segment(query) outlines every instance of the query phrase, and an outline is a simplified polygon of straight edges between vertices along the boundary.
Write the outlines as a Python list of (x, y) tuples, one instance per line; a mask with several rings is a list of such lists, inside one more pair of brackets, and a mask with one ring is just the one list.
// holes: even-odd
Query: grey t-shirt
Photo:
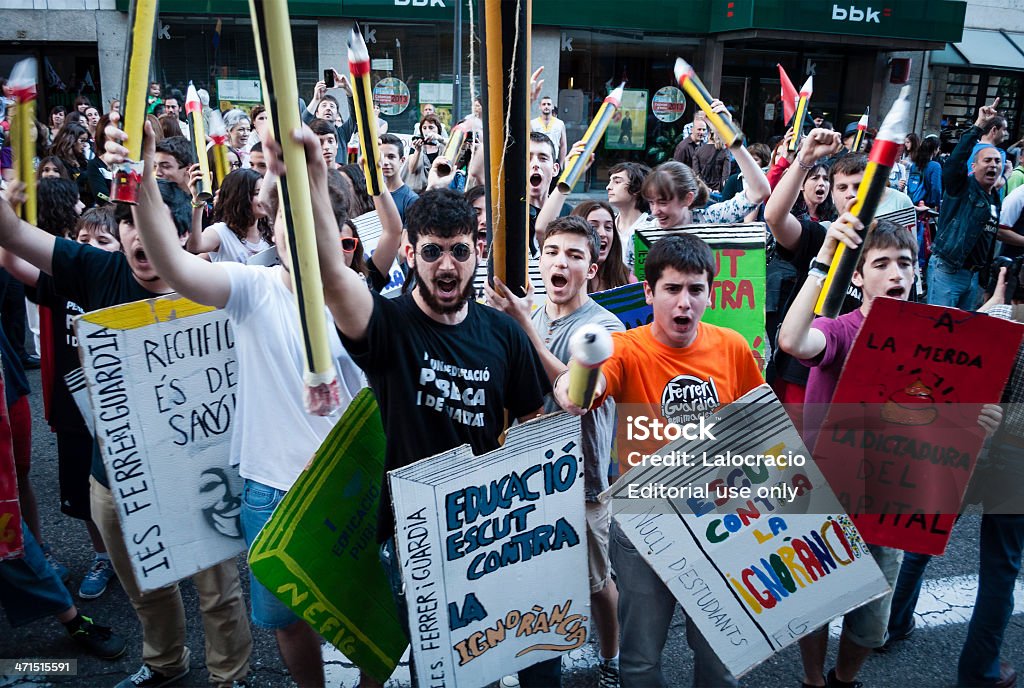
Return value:
[[(608, 487), (608, 473), (615, 421), (615, 402), (609, 398), (601, 407), (586, 414), (581, 418), (582, 449), (585, 460), (585, 492), (587, 501), (596, 502), (598, 495)], [(589, 298), (586, 304), (568, 316), (555, 320), (549, 320), (545, 308), (538, 309), (531, 318), (532, 323), (548, 350), (564, 363), (570, 360), (569, 344), (570, 338), (577, 328), (589, 323), (599, 324), (611, 332), (625, 330), (623, 324), (610, 312)], [(560, 408), (550, 394), (545, 397), (544, 411), (549, 414)]]

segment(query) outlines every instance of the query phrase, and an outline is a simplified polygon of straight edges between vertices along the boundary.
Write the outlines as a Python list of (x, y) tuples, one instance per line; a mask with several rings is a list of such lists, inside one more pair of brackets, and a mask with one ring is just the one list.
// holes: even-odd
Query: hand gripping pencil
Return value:
[(710, 124), (714, 126), (719, 135), (728, 147), (735, 148), (742, 146), (743, 142), (743, 133), (734, 122), (713, 111), (711, 107), (712, 97), (691, 66), (681, 58), (677, 58), (675, 66), (675, 76), (680, 86), (694, 102), (705, 114)]
[(352, 81), (353, 98), (358, 135), (368, 193), (372, 196), (380, 196), (385, 184), (380, 166), (379, 139), (376, 116), (373, 109), (370, 69), (371, 65), (366, 44), (360, 32), (354, 27), (350, 34), (348, 46), (349, 66)]
[(15, 102), (15, 115), (12, 130), (12, 144), (16, 178), (25, 184), (26, 199), (21, 208), (21, 218), (30, 224), (36, 225), (37, 219), (37, 190), (33, 162), (35, 146), (32, 136), (35, 125), (35, 109), (37, 64), (35, 58), (28, 58), (19, 62), (14, 66), (9, 83)]
[(587, 162), (601, 140), (621, 104), (624, 83), (611, 92), (604, 100), (596, 115), (588, 127), (582, 139), (584, 147), (580, 155), (576, 156), (570, 156), (566, 164), (566, 170), (559, 179), (557, 184), (559, 191), (566, 194), (570, 193), (587, 167)]
[(200, 167), (201, 177), (197, 183), (197, 198), (201, 201), (209, 201), (213, 196), (208, 157), (206, 151), (206, 136), (202, 110), (202, 104), (193, 83), (190, 81), (187, 91), (185, 107), (194, 151)]
[(157, 12), (157, 0), (132, 0), (129, 15), (129, 42), (127, 51), (128, 61), (126, 72), (126, 90), (122, 105), (122, 128), (129, 137), (125, 143), (128, 150), (127, 160), (114, 168), (110, 197), (112, 201), (133, 204), (137, 202), (139, 184), (143, 168), (142, 157), (142, 143), (146, 112), (146, 102)]
[(857, 129), (851, 150), (854, 153), (860, 153), (865, 132), (866, 132), (870, 110), (869, 106), (858, 122)]
[(326, 314), (317, 252), (309, 182), (303, 146), (292, 139), (292, 133), (302, 126), (297, 106), (298, 92), (289, 14), (286, 0), (250, 0), (250, 11), (263, 87), (264, 101), (269, 117), (272, 136), (281, 146), (287, 173), (278, 180), (278, 191), (283, 212), (291, 264), (290, 272), (300, 321), (305, 367), (305, 407), (310, 414), (323, 416), (332, 414), (340, 405), (339, 389), (334, 362), (328, 342)]
[[(866, 170), (851, 211), (863, 224), (865, 228), (861, 233), (862, 239), (866, 237), (868, 230), (887, 186), (889, 174), (901, 152), (907, 132), (910, 109), (909, 87), (903, 87), (899, 98), (893, 105), (883, 121), (871, 150)], [(816, 314), (830, 318), (837, 318), (864, 245), (863, 241), (856, 250), (847, 249), (841, 242), (837, 248), (815, 308)]]
[(214, 189), (219, 189), (223, 183), (224, 179), (231, 171), (227, 152), (227, 130), (219, 110), (211, 107), (210, 114), (210, 127), (209, 136), (212, 142), (213, 162), (213, 177)]
[(571, 401), (581, 408), (586, 409), (593, 403), (595, 388), (601, 373), (601, 366), (613, 354), (613, 343), (610, 333), (603, 327), (596, 324), (588, 324), (579, 328), (570, 338), (569, 386), (568, 395)]
[(790, 141), (788, 149), (791, 152), (796, 152), (803, 135), (804, 123), (808, 111), (809, 101), (813, 93), (813, 77), (809, 76), (799, 91), (797, 105), (793, 121), (793, 135)]

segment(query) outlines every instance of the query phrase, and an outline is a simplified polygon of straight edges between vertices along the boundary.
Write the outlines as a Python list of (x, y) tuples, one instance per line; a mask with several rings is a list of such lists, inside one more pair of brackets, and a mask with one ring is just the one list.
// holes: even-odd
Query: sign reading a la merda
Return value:
[[(654, 453), (629, 461), (633, 466), (601, 496), (611, 500), (614, 521), (676, 598), (727, 668), (738, 677), (786, 646), (826, 624), (830, 620), (884, 594), (889, 588), (867, 547), (807, 451), (781, 403), (767, 385), (762, 385), (705, 420), (710, 436), (702, 440), (677, 439)], [(619, 453), (631, 451), (620, 440)], [(620, 417), (629, 411), (619, 406)]]
[(390, 677), (408, 645), (380, 558), (376, 537), (378, 505), (385, 460), (385, 436), (375, 397), (369, 389), (363, 389), (354, 399), (254, 541), (247, 557), (252, 571), (259, 581), (358, 667), (383, 684)]
[(589, 626), (589, 594), (583, 467), (579, 419), (562, 412), (510, 428), (504, 446), (477, 457), (468, 444), (388, 473), (396, 520), (396, 547), (407, 597), (412, 649), (419, 685), (480, 686), (585, 644)]
[(238, 379), (234, 337), (225, 313), (173, 295), (93, 311), (75, 318), (75, 329), (93, 413), (95, 433), (136, 579), (143, 592), (160, 588), (239, 554), (245, 546), (240, 525), (241, 479), (229, 462), (230, 435), (234, 417)]

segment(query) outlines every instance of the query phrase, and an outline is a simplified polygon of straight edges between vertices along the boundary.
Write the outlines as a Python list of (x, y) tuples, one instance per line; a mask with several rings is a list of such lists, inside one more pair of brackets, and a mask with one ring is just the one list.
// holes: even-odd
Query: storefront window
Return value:
[(607, 168), (617, 162), (628, 160), (650, 162), (660, 149), (671, 158), (671, 139), (692, 117), (692, 105), (687, 99), (684, 111), (677, 108), (675, 94), (662, 88), (674, 86), (673, 69), (677, 56), (695, 63), (699, 40), (646, 34), (636, 32), (566, 31), (563, 45), (571, 45), (571, 50), (562, 49), (559, 70), (558, 115), (565, 123), (569, 145), (580, 139), (606, 95), (624, 80), (628, 89), (624, 114), (629, 113), (629, 121), (624, 133), (621, 121), (609, 128), (610, 133), (598, 148), (585, 186), (589, 189), (601, 188), (608, 180)]
[(9, 76), (15, 64), (24, 58), (35, 57), (39, 68), (37, 116), (40, 121), (46, 122), (48, 110), (60, 104), (70, 110), (76, 98), (81, 95), (87, 97), (91, 103), (105, 111), (109, 103), (100, 103), (101, 84), (99, 74), (98, 53), (95, 45), (48, 43), (47, 44), (10, 46), (0, 51), (0, 75)]
[(1008, 119), (1010, 135), (1009, 145), (1019, 138), (1020, 132), (1022, 78), (1019, 74), (984, 70), (950, 70), (942, 113), (942, 138), (946, 152), (950, 151), (961, 133), (972, 125), (981, 106), (993, 102), (996, 97), (1000, 99), (998, 111)]
[[(219, 34), (216, 19), (208, 17), (195, 18), (161, 17), (171, 37), (157, 40), (154, 59), (157, 79), (163, 86), (165, 94), (177, 89), (184, 95), (191, 79), (197, 88), (204, 88), (210, 93), (212, 102), (230, 103), (247, 109), (256, 103), (253, 93), (240, 85), (245, 82), (258, 81), (260, 77), (251, 22), (243, 19), (221, 20)], [(315, 83), (322, 78), (318, 70), (317, 30), (315, 22), (293, 19), (291, 27), (300, 97), (308, 101), (311, 97)], [(220, 85), (223, 93), (218, 91), (218, 80), (228, 80)]]

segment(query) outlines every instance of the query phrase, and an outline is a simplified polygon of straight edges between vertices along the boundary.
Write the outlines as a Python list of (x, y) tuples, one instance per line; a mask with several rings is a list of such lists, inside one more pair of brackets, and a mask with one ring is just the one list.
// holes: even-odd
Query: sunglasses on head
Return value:
[(472, 247), (466, 243), (458, 243), (453, 245), (449, 250), (444, 250), (439, 244), (430, 243), (424, 245), (420, 248), (418, 253), (422, 260), (428, 263), (432, 263), (438, 260), (446, 253), (450, 253), (455, 260), (459, 262), (464, 262), (468, 260), (472, 254)]
[(341, 237), (341, 244), (343, 252), (348, 253), (353, 253), (356, 249), (359, 243), (359, 239), (354, 237)]

